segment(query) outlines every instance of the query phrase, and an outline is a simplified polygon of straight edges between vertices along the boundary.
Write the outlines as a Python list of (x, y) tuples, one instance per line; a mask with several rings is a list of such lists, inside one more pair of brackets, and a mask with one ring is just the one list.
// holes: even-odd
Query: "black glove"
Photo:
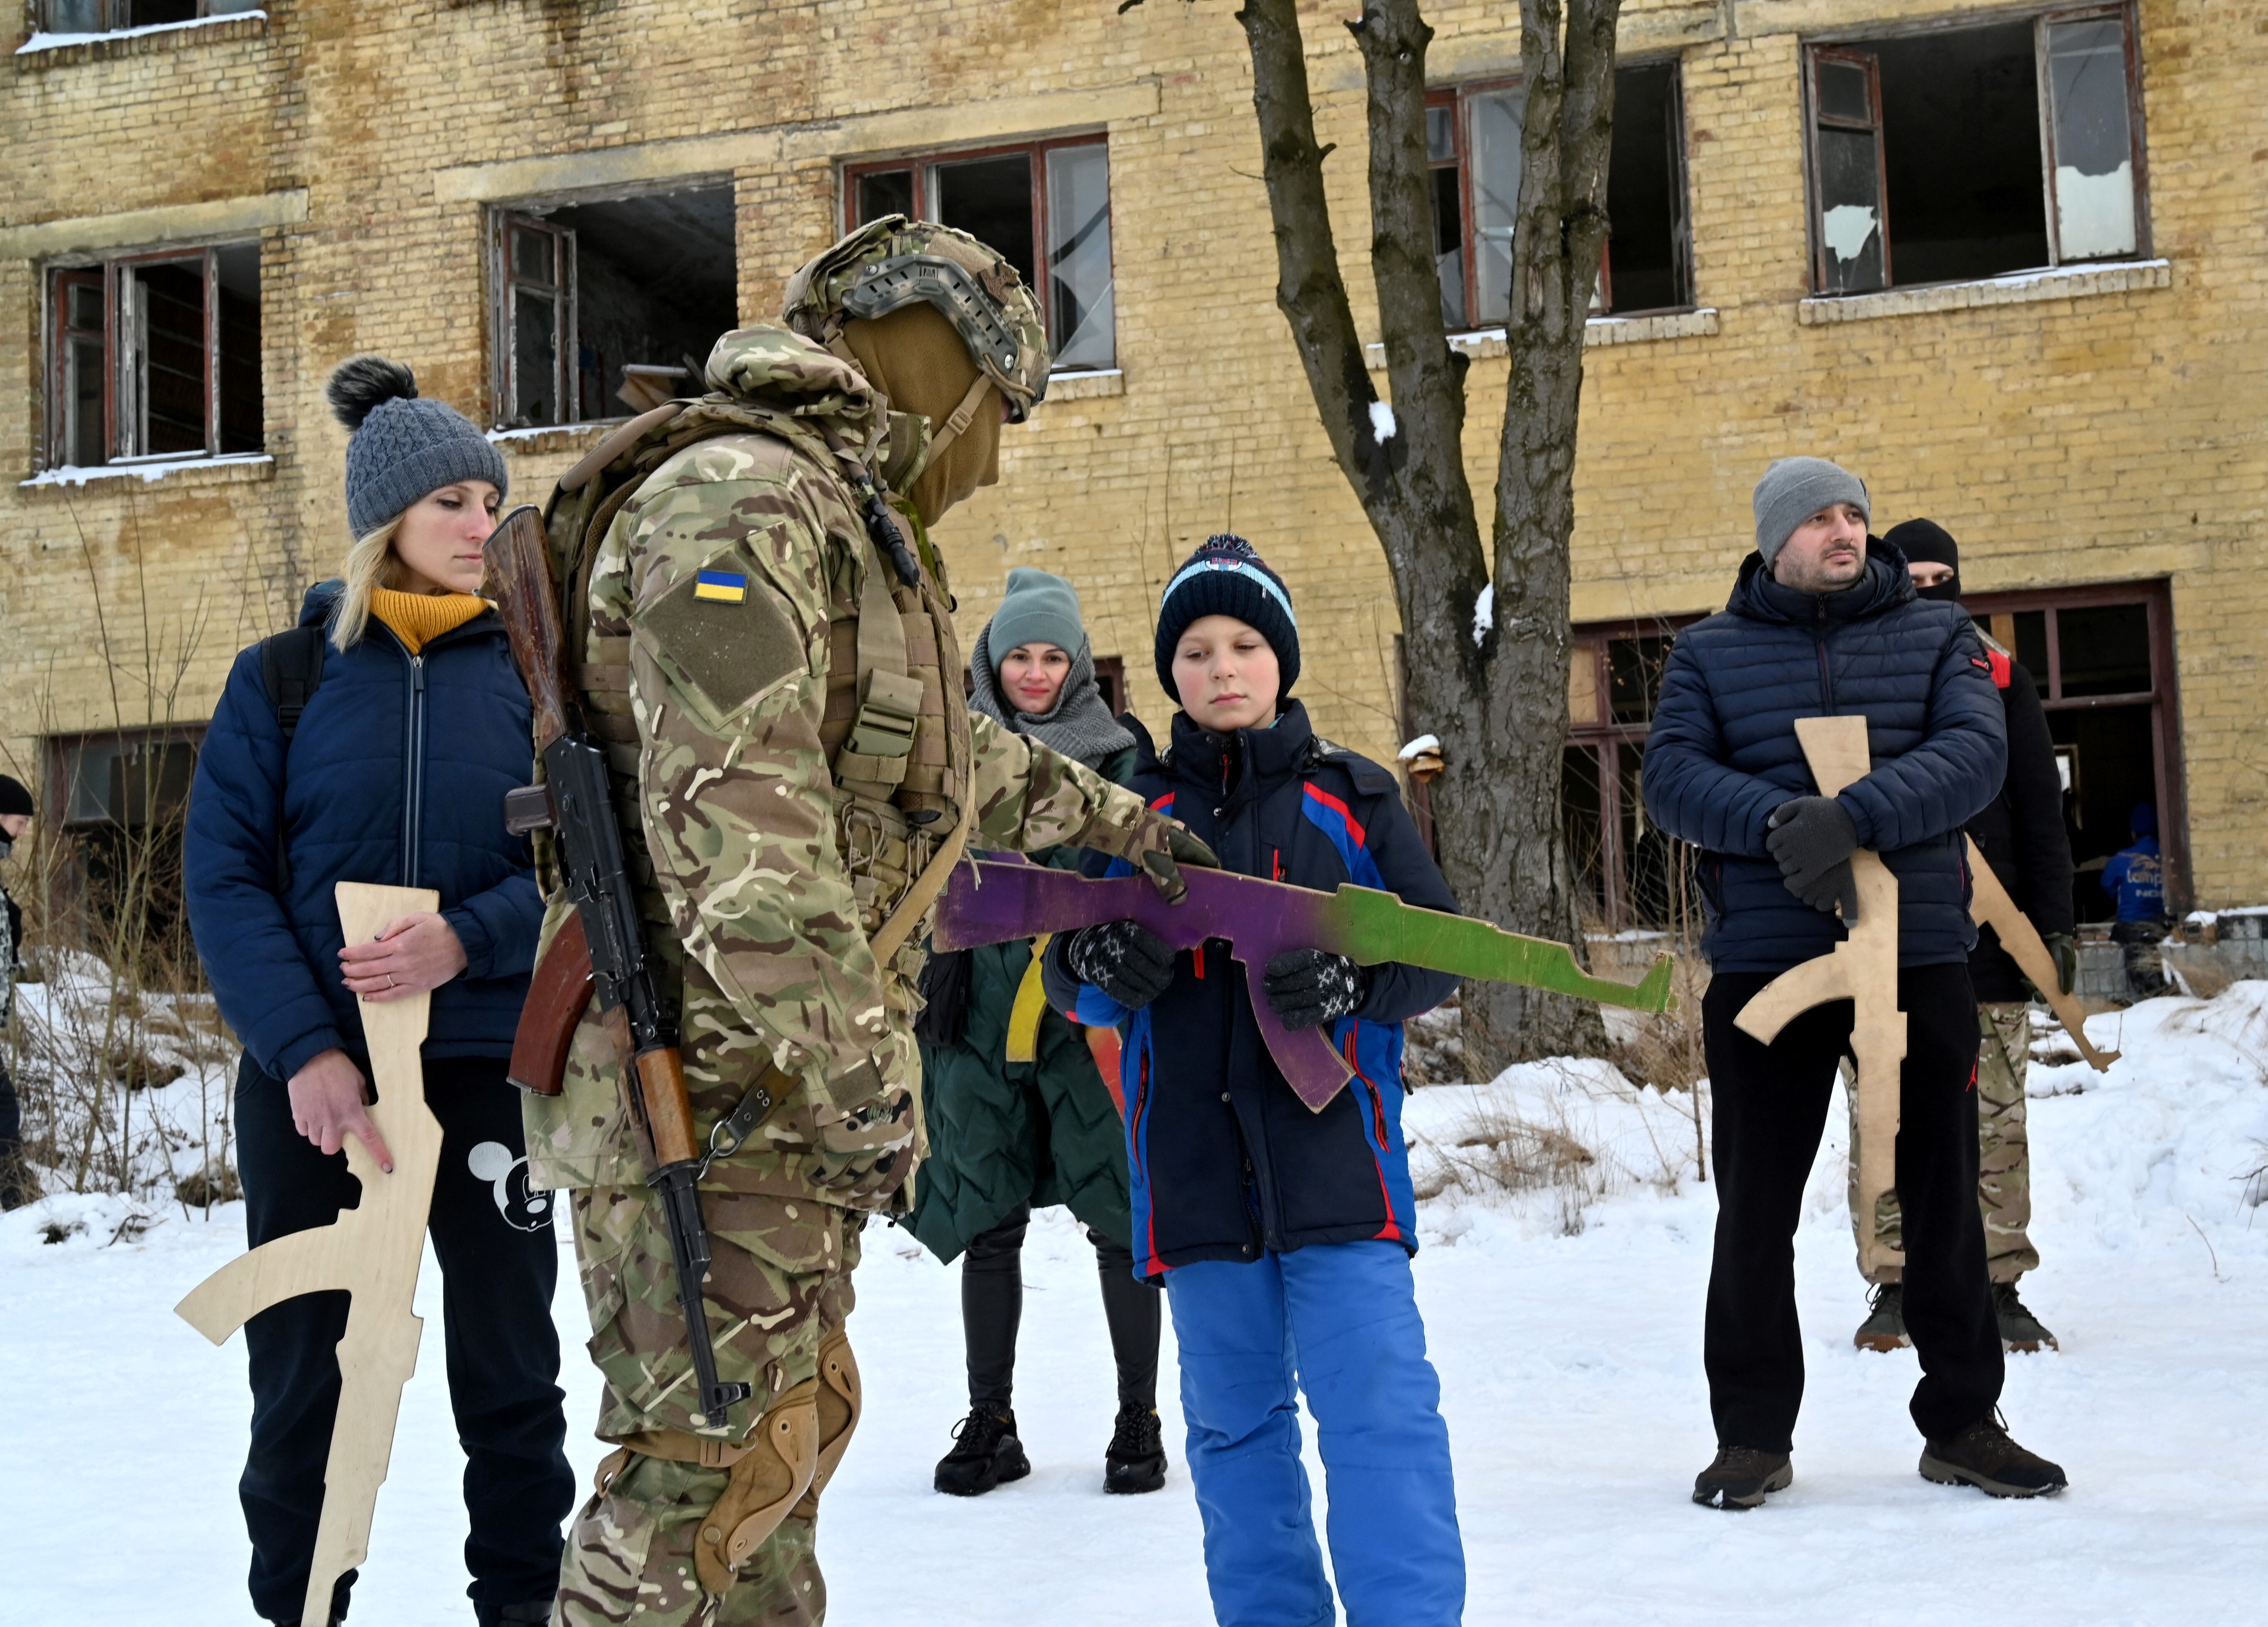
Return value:
[(1850, 858), (1859, 847), (1854, 822), (1835, 798), (1806, 796), (1780, 804), (1768, 821), (1767, 848), (1780, 867), (1787, 888), (1805, 903), (1824, 913), (1833, 910), (1839, 901), (1845, 926), (1854, 927), (1859, 920), (1858, 894)]
[(1167, 902), (1179, 904), (1186, 895), (1186, 886), (1180, 874), (1179, 865), (1186, 864), (1206, 869), (1220, 869), (1219, 860), (1206, 843), (1176, 823), (1169, 822), (1167, 830), (1167, 849), (1162, 851), (1152, 850), (1141, 855), (1141, 868)]
[(2070, 995), (2074, 991), (2079, 970), (2079, 951), (2074, 937), (2067, 933), (2043, 934), (2043, 942), (2056, 966), (2060, 994)]
[(1263, 988), (1268, 1005), (1289, 1030), (1302, 1030), (1331, 1022), (1358, 1009), (1368, 993), (1368, 970), (1347, 957), (1314, 949), (1285, 952), (1271, 958), (1264, 969)]
[(1136, 921), (1122, 920), (1084, 928), (1072, 934), (1064, 949), (1064, 965), (1078, 980), (1098, 988), (1129, 1012), (1145, 1007), (1164, 991), (1173, 980), (1174, 953), (1162, 939)]

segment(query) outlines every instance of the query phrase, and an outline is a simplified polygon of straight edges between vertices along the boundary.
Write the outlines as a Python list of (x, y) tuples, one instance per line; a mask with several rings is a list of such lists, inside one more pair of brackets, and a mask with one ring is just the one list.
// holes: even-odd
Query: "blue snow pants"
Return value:
[(1297, 1411), (1302, 1389), (1315, 1421), (1326, 1476), (1332, 1570), (1350, 1627), (1457, 1627), (1466, 1586), (1447, 1426), (1439, 1411), (1440, 1380), (1427, 1358), (1408, 1253), (1395, 1241), (1360, 1240), (1268, 1255), (1256, 1263), (1201, 1262), (1168, 1270), (1165, 1282), (1179, 1351), (1189, 1468), (1202, 1518), (1209, 1590), (1220, 1627), (1332, 1627), (1336, 1614), (1314, 1528)]

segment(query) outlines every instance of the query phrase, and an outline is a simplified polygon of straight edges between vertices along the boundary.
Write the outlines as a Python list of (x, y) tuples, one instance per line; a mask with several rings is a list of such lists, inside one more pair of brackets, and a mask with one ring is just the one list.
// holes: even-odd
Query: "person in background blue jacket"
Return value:
[[(1734, 1027), (1747, 1002), (1782, 971), (1831, 951), (1859, 907), (1851, 856), (1862, 847), (1877, 852), (1898, 883), (1898, 1005), (1907, 1019), (1895, 1167), (1904, 1230), (1904, 1317), (1924, 1372), (1909, 1408), (1926, 1440), (1924, 1476), (2014, 1497), (2060, 1491), (2063, 1470), (2013, 1442), (1995, 1416), (2005, 1375), (1977, 1203), (1978, 1132), (1973, 1078), (1980, 1036), (1967, 961), (1974, 939), (1962, 828), (2000, 790), (2007, 759), (2005, 713), (1984, 654), (1958, 606), (1919, 600), (1902, 555), (1867, 535), (1868, 495), (1859, 479), (1826, 460), (1797, 457), (1774, 463), (1754, 490), (1756, 551), (1743, 564), (1727, 610), (1681, 632), (1668, 662), (1644, 759), (1643, 798), (1655, 825), (1697, 848), (1708, 921), (1702, 946), (1712, 967), (1704, 1006), (1719, 1204), (1704, 1349), (1719, 1453), (1695, 1482), (1694, 1501), (1722, 1509), (1752, 1508), (1793, 1481), (1789, 1454), (1805, 1376), (1794, 1296), (1793, 1240), (1854, 1007), (1836, 1000), (1796, 1017), (1768, 1047)], [(1800, 717), (1865, 717), (1872, 770), (1835, 797), (1818, 795), (1793, 725)]]
[(2112, 939), (2124, 946), (2124, 966), (2130, 987), (2139, 998), (2165, 994), (2170, 986), (2164, 974), (2161, 957), (2154, 951), (2171, 926), (2166, 910), (2163, 867), (2155, 806), (2144, 802), (2134, 806), (2129, 820), (2133, 843), (2107, 860), (2100, 885), (2117, 902)]
[[(1221, 1623), (1329, 1623), (1335, 1609), (1311, 1519), (1297, 1415), (1302, 1390), (1315, 1420), (1329, 1487), (1331, 1576), (1352, 1627), (1447, 1627), (1461, 1619), (1465, 1581), (1447, 1437), (1414, 1294), (1415, 1209), (1401, 1123), (1403, 1022), (1446, 999), (1454, 979), (1398, 964), (1366, 968), (1316, 949), (1280, 953), (1263, 968), (1266, 1000), (1288, 1027), (1325, 1027), (1354, 1076), (1319, 1114), (1295, 1096), (1267, 1052), (1230, 946), (1219, 940), (1178, 954), (1138, 924), (1117, 921), (1056, 939), (1043, 963), (1051, 1003), (1085, 1024), (1121, 1026), (1136, 1271), (1163, 1281), (1179, 1347), (1189, 1467), (1203, 1520), (1208, 1587)], [(1329, 891), (1349, 880), (1433, 909), (1457, 908), (1383, 768), (1316, 737), (1290, 689), (1300, 669), (1297, 626), (1285, 585), (1243, 538), (1220, 534), (1198, 549), (1166, 586), (1158, 617), (1154, 658), (1160, 683), (1180, 701), (1167, 749), (1138, 764), (1126, 783), (1209, 843), (1227, 870)], [(1123, 863), (1095, 860), (1094, 873), (1127, 873)]]
[[(482, 547), (508, 482), (502, 458), (472, 424), (444, 404), (418, 399), (409, 370), (366, 356), (336, 370), (328, 396), (350, 431), (346, 493), (353, 536), (343, 578), (309, 593), (299, 625), (321, 629), (320, 680), (288, 738), (256, 644), (239, 655), (201, 750), (186, 828), (187, 900), (192, 931), (218, 1007), (246, 1048), (237, 1082), (238, 1150), (250, 1245), (330, 1223), (358, 1192), (340, 1148), (353, 1135), (389, 1173), (392, 1156), (366, 1111), (368, 1060), (357, 1006), (431, 990), (431, 1023), (423, 1049), (427, 1101), (445, 1131), (429, 1230), (442, 1268), (448, 1380), (467, 1468), (469, 1591), (481, 1627), (549, 1620), (574, 1485), (564, 1455), (558, 1339), (549, 1314), (558, 1259), (548, 1196), (528, 1190), (519, 1105), (504, 1075), (542, 913), (527, 842), (504, 830), (503, 797), (532, 777), (531, 708), (497, 615), (480, 597)], [(257, 1613), (277, 1623), (298, 1622), (320, 1511), (349, 1296), (329, 1292), (286, 1300), (247, 1324), (254, 1413), (240, 1496), (254, 1549), (249, 1586)], [(392, 921), (372, 943), (345, 945), (333, 893), (340, 880), (436, 889), (441, 909)], [(344, 1616), (352, 1571), (335, 1590), (330, 1620)]]

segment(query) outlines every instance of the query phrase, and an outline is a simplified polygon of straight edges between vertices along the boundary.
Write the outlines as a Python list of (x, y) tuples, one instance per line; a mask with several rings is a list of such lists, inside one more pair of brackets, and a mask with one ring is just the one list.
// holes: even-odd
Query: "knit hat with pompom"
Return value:
[(460, 481), (482, 480), (496, 487), (500, 500), (508, 490), (509, 475), (498, 450), (468, 419), (445, 403), (420, 398), (411, 369), (373, 354), (350, 358), (331, 374), (325, 394), (338, 420), (352, 432), (348, 450), (346, 485), (350, 530), (356, 537), (364, 537), (400, 516), (409, 507), (438, 489)]
[(1228, 615), (1255, 628), (1266, 638), (1278, 659), (1281, 696), (1288, 696), (1300, 671), (1299, 637), (1288, 591), (1282, 578), (1265, 563), (1249, 541), (1231, 533), (1211, 536), (1177, 571), (1161, 595), (1153, 653), (1160, 681), (1170, 697), (1178, 694), (1173, 676), (1173, 659), (1181, 637), (1192, 623), (1209, 615)]

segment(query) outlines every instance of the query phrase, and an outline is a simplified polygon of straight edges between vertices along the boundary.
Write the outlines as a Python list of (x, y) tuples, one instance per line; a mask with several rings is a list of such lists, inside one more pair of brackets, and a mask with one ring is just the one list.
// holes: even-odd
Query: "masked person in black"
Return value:
[[(2040, 1261), (2029, 1234), (2030, 1170), (2026, 1119), (2026, 1077), (2030, 1040), (2030, 987), (1990, 926), (1981, 926), (1968, 964), (1977, 1002), (1980, 1048), (1977, 1071), (1979, 1153), (1978, 1192), (1996, 1317), (2004, 1349), (2025, 1352), (2056, 1348), (2056, 1339), (2019, 1298), (2016, 1281)], [(2077, 970), (2072, 854), (2063, 814), (2062, 786), (2043, 706), (2032, 675), (1980, 627), (1974, 627), (2005, 712), (2008, 766), (1998, 796), (1964, 827), (2014, 901), (2038, 930), (2057, 962), (2061, 993), (2072, 992)], [(1958, 604), (1962, 590), (1957, 543), (1942, 527), (1926, 519), (1894, 526), (1882, 540), (1904, 555), (1918, 598)], [(1868, 1275), (1874, 1292), (1870, 1313), (1853, 1337), (1859, 1348), (1888, 1351), (1910, 1343), (1903, 1321), (1903, 1268), (1890, 1265)], [(1883, 1196), (1871, 1218), (1877, 1237), (1893, 1250), (1902, 1247), (1898, 1199), (1895, 1192)], [(1853, 1228), (1865, 1237), (1856, 1190), (1858, 1123), (1852, 1113)]]

